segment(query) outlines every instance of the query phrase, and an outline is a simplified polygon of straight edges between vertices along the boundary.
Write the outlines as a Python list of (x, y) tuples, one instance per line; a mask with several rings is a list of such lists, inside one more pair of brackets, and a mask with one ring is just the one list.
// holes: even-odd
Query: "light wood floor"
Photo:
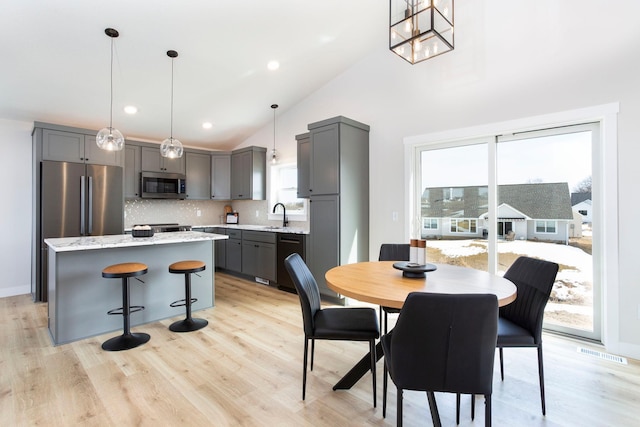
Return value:
[[(301, 399), (303, 332), (298, 296), (222, 274), (216, 274), (216, 307), (193, 313), (209, 320), (209, 326), (201, 331), (183, 334), (172, 333), (166, 328), (176, 318), (132, 328), (152, 335), (150, 342), (139, 348), (122, 352), (104, 352), (99, 346), (114, 333), (55, 347), (51, 345), (46, 326), (46, 304), (34, 304), (28, 295), (0, 299), (0, 426), (61, 426), (74, 425), (105, 426), (237, 426), (328, 426), (395, 425), (396, 395), (392, 382), (387, 418), (382, 419), (382, 360), (378, 365), (378, 408), (372, 408), (370, 376), (366, 376), (351, 390), (333, 392), (332, 385), (368, 350), (365, 343), (319, 341), (316, 345), (315, 369), (308, 377), (306, 402)], [(545, 341), (547, 416), (542, 416), (539, 403), (535, 349), (506, 349), (506, 378), (502, 383), (496, 367), (493, 398), (493, 424), (507, 426), (631, 426), (640, 424), (640, 362), (631, 360), (625, 365), (578, 354), (576, 346), (597, 347), (547, 334)], [(425, 393), (405, 392), (404, 420), (406, 426), (431, 425)], [(443, 425), (455, 425), (455, 399), (452, 395), (436, 394)], [(474, 422), (469, 417), (469, 396), (464, 396), (461, 426), (484, 426), (483, 401), (478, 397)]]

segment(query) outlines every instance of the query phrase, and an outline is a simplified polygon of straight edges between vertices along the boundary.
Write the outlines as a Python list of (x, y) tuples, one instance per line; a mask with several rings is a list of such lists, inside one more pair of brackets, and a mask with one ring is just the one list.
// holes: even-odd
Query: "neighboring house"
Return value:
[[(552, 241), (566, 243), (570, 237), (574, 216), (571, 205), (568, 183), (538, 183), (535, 184), (498, 185), (498, 206), (497, 233), (500, 238)], [(486, 237), (488, 226), (488, 190), (486, 186), (471, 186), (467, 187), (447, 187), (425, 188), (422, 197), (422, 221), (421, 238), (463, 238)]]
[(592, 207), (591, 192), (587, 192), (583, 193), (571, 193), (571, 205), (573, 210), (578, 213), (582, 215), (582, 222), (590, 224), (592, 221)]

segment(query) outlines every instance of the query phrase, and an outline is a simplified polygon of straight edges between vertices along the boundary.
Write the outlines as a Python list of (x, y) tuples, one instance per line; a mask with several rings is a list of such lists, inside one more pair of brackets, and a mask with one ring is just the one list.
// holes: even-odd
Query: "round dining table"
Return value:
[(424, 278), (406, 277), (400, 269), (394, 268), (394, 261), (370, 261), (341, 265), (333, 268), (326, 272), (325, 277), (327, 286), (334, 291), (344, 296), (366, 302), (388, 307), (401, 309), (407, 296), (411, 292), (445, 293), (454, 294), (487, 293), (495, 294), (498, 299), (499, 306), (507, 305), (516, 299), (516, 286), (510, 281), (500, 276), (476, 269), (445, 264), (433, 264), (436, 270), (426, 272)]
[[(434, 264), (435, 270), (425, 272), (424, 277), (407, 277), (402, 270), (394, 267), (394, 261), (371, 261), (336, 266), (325, 273), (327, 287), (344, 296), (373, 304), (401, 309), (408, 294), (412, 292), (424, 292), (458, 294), (495, 294), (500, 307), (515, 301), (517, 294), (516, 286), (509, 280), (491, 273), (475, 269), (445, 264)], [(368, 353), (333, 387), (334, 390), (351, 388), (370, 368), (370, 354)], [(376, 346), (376, 357), (378, 361), (383, 354), (380, 342)]]

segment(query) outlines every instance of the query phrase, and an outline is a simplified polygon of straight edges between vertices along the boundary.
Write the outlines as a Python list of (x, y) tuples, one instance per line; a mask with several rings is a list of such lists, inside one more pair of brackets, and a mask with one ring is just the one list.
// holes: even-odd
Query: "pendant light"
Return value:
[(271, 154), (271, 162), (272, 164), (276, 164), (278, 162), (278, 158), (276, 148), (276, 109), (278, 108), (278, 104), (272, 104), (271, 107), (273, 110), (273, 135), (274, 133), (273, 142), (273, 148)]
[(99, 148), (109, 151), (119, 151), (123, 149), (125, 141), (121, 132), (112, 126), (113, 106), (113, 53), (114, 39), (118, 37), (119, 35), (118, 31), (112, 28), (105, 29), (105, 34), (111, 38), (111, 61), (110, 66), (111, 70), (110, 85), (110, 118), (109, 127), (103, 128), (97, 133), (96, 142)]
[(162, 156), (168, 158), (180, 158), (183, 154), (183, 144), (177, 139), (173, 138), (173, 84), (174, 80), (173, 73), (173, 64), (174, 60), (178, 55), (177, 51), (172, 50), (167, 51), (167, 56), (171, 58), (172, 62), (171, 71), (171, 105), (170, 128), (170, 137), (164, 140), (161, 145), (160, 150)]

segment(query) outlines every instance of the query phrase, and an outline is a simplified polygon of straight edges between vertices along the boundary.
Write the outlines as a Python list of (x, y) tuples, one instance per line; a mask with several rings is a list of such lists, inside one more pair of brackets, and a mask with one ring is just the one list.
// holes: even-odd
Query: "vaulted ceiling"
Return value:
[[(114, 43), (113, 90), (113, 125), (129, 138), (161, 141), (170, 134), (171, 60), (165, 53), (175, 49), (179, 55), (174, 61), (174, 112), (173, 135), (186, 146), (229, 150), (273, 120), (272, 103), (280, 104), (277, 114), (281, 114), (374, 50), (387, 46), (388, 2), (365, 0), (325, 0), (312, 2), (296, 0), (134, 0), (89, 1), (85, 0), (8, 0), (3, 2), (0, 24), (3, 46), (0, 74), (0, 118), (30, 121), (41, 121), (93, 129), (105, 128), (109, 123), (110, 39), (103, 30), (113, 27), (121, 33)], [(123, 112), (126, 105), (136, 106), (139, 110), (134, 116)], [(274, 59), (281, 64), (278, 70), (270, 71), (266, 65)], [(202, 128), (204, 121), (213, 124), (210, 129)]]

